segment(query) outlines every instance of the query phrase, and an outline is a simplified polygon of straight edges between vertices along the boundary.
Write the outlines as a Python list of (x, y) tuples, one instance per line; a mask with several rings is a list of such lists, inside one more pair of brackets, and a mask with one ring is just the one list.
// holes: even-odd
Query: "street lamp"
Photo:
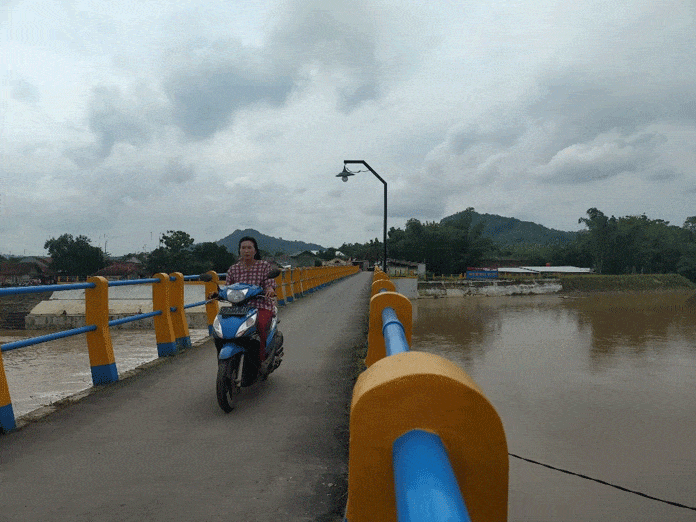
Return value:
[(353, 172), (347, 169), (347, 164), (362, 164), (376, 177), (384, 184), (384, 208), (383, 231), (383, 245), (384, 249), (383, 258), (383, 265), (382, 267), (385, 273), (387, 272), (387, 182), (364, 161), (362, 160), (344, 160), (344, 170), (336, 176), (341, 178), (343, 182), (347, 182), (349, 176), (352, 176), (359, 172), (365, 172), (363, 171), (359, 171)]

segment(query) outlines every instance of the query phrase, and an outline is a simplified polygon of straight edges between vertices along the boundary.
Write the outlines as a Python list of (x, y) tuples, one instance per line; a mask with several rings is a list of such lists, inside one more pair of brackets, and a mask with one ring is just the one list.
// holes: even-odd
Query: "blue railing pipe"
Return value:
[(470, 522), (470, 518), (462, 496), (445, 447), (438, 435), (422, 430), (415, 429), (408, 432), (395, 440), (393, 446), (393, 462), (397, 517), (399, 522)]
[(404, 328), (393, 308), (385, 307), (382, 312), (382, 319), (383, 323), (382, 330), (385, 342), (386, 354), (388, 356), (409, 351), (409, 347)]
[(207, 299), (203, 301), (201, 301), (184, 305), (184, 309), (194, 308), (195, 307), (202, 306), (208, 303)]
[(74, 284), (66, 284), (50, 285), (38, 286), (16, 287), (0, 288), (0, 296), (30, 293), (40, 293), (52, 291), (58, 291), (80, 289), (95, 288), (95, 283), (76, 283)]
[(38, 344), (58, 339), (81, 334), (96, 330), (95, 324), (82, 327), (53, 333), (3, 344), (1, 350), (3, 352)]
[(131, 286), (143, 284), (159, 283), (161, 280), (154, 278), (146, 278), (142, 279), (124, 280), (113, 281), (109, 281), (108, 284), (109, 287), (122, 286)]
[(122, 318), (110, 320), (108, 324), (110, 327), (137, 321), (152, 317), (158, 316), (162, 314), (161, 310), (151, 312), (138, 314)]

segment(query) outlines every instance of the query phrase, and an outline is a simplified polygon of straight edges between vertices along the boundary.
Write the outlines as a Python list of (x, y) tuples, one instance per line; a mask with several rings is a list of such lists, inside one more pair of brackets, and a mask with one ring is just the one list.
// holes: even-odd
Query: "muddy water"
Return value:
[[(687, 304), (688, 293), (658, 294), (610, 294), (564, 298), (560, 296), (478, 297), (414, 300), (413, 349), (437, 353), (459, 364), (479, 384), (502, 418), (508, 442), (508, 451), (517, 455), (674, 502), (696, 507), (696, 307)], [(645, 498), (510, 457), (509, 521), (695, 521), (696, 512)]]
[[(15, 416), (19, 417), (31, 411), (91, 387), (92, 379), (85, 335), (78, 335), (28, 347), (12, 350), (2, 354)], [(112, 333), (112, 341), (117, 369), (120, 376), (133, 369), (158, 357), (154, 330), (126, 330), (114, 329)], [(6, 343), (26, 338), (36, 337), (48, 333), (36, 330), (27, 331), (8, 330), (0, 332), (0, 343)], [(192, 343), (207, 337), (207, 330), (192, 329), (189, 333)]]

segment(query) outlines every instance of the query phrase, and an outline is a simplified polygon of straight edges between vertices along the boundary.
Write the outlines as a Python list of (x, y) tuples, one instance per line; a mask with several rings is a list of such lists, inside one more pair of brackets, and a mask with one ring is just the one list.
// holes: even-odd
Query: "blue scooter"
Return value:
[[(213, 323), (213, 337), (218, 353), (218, 368), (216, 384), (216, 391), (218, 403), (222, 410), (228, 413), (235, 408), (242, 387), (248, 387), (260, 380), (264, 380), (281, 364), (283, 355), (283, 335), (278, 329), (277, 313), (274, 313), (266, 343), (266, 359), (261, 363), (259, 355), (260, 340), (256, 329), (257, 317), (257, 309), (246, 304), (250, 299), (263, 293), (263, 287), (241, 283), (234, 284), (220, 288), (213, 297), (231, 304), (222, 305)], [(275, 268), (269, 274), (268, 278), (273, 279), (281, 273)], [(210, 281), (213, 277), (204, 273), (199, 280)]]

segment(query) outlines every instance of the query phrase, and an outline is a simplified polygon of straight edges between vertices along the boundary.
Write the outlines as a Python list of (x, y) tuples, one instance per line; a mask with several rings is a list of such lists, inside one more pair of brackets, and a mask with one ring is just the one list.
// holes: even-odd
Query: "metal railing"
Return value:
[[(205, 300), (184, 305), (184, 283), (200, 284), (198, 275), (167, 274), (159, 273), (152, 278), (132, 280), (108, 281), (102, 277), (90, 277), (86, 283), (0, 288), (0, 297), (8, 295), (75, 290), (85, 290), (85, 326), (70, 329), (3, 344), (0, 350), (0, 433), (16, 429), (16, 422), (1, 353), (76, 335), (86, 334), (93, 384), (97, 386), (117, 381), (118, 375), (109, 328), (153, 317), (159, 358), (169, 356), (191, 346), (185, 310), (205, 305), (209, 332), (219, 309), (219, 302)], [(333, 281), (358, 272), (359, 267), (318, 267), (283, 270), (276, 280), (279, 303), (286, 304)], [(153, 311), (111, 319), (109, 313), (109, 287), (152, 284), (152, 295)], [(214, 290), (225, 274), (214, 273), (213, 281), (204, 283), (206, 295)]]
[(351, 404), (348, 497), (345, 522), (365, 522), (375, 520), (410, 522), (424, 521), (479, 522), (496, 522), (507, 520), (507, 489), (508, 471), (507, 448), (502, 423), (492, 406), (465, 372), (452, 363), (436, 355), (410, 351), (412, 328), (412, 312), (410, 300), (396, 292), (393, 284), (383, 272), (376, 271), (373, 279), (368, 338), (367, 368), (357, 379)]

